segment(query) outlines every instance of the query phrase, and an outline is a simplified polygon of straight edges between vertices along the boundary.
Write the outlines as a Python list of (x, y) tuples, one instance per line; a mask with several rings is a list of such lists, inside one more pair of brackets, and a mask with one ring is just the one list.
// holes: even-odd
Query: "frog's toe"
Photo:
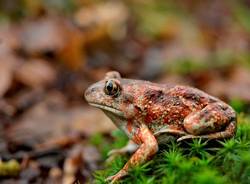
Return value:
[(110, 183), (113, 184), (119, 180), (123, 177), (127, 175), (129, 173), (123, 169), (121, 170), (116, 174), (112, 176), (109, 176), (108, 179), (107, 177), (105, 181)]
[(187, 139), (200, 138), (200, 136), (190, 135), (186, 135), (184, 136), (183, 136), (177, 139), (177, 142), (180, 142)]
[(105, 179), (105, 182), (111, 182), (113, 179), (115, 175), (111, 176), (110, 176)]

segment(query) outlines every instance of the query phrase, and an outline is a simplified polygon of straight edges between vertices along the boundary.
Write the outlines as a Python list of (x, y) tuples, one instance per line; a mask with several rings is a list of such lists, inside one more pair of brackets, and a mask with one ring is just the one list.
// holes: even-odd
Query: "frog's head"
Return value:
[(106, 75), (105, 79), (98, 82), (90, 86), (85, 92), (85, 98), (88, 103), (93, 106), (99, 108), (105, 112), (113, 121), (117, 121), (117, 118), (125, 120), (133, 117), (135, 112), (135, 109), (133, 101), (134, 101), (134, 96), (131, 90), (131, 86), (133, 86), (133, 80), (125, 79), (121, 78), (119, 73), (117, 72), (108, 72)]

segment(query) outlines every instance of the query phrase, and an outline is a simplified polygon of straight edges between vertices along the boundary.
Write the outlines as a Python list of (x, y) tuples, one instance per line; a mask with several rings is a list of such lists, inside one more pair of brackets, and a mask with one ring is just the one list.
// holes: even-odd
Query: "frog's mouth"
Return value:
[(124, 117), (124, 113), (121, 111), (112, 107), (100, 104), (93, 103), (89, 103), (90, 105), (101, 109), (106, 111), (111, 112), (117, 115), (117, 116)]

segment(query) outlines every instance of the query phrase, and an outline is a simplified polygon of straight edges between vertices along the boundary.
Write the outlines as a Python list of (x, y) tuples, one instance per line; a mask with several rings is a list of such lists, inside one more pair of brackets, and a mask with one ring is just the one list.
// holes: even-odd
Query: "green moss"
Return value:
[(97, 146), (100, 151), (101, 155), (104, 160), (107, 159), (107, 155), (110, 150), (113, 149), (122, 147), (127, 144), (128, 139), (125, 134), (121, 131), (120, 130), (116, 130), (112, 132), (111, 137), (112, 135), (112, 140), (109, 139), (111, 138), (106, 137), (103, 135), (99, 133), (95, 134), (90, 137), (90, 143), (95, 146)]
[(127, 143), (128, 139), (123, 132), (119, 130), (116, 130), (112, 132), (112, 137), (114, 137), (115, 141), (114, 143), (113, 141), (113, 148), (119, 148), (123, 146)]
[(234, 98), (230, 100), (230, 105), (234, 108), (236, 112), (245, 112), (243, 111), (247, 109), (247, 103), (246, 103), (242, 100), (240, 99)]
[(188, 58), (181, 58), (183, 59), (179, 59), (174, 62), (173, 62), (167, 66), (166, 67), (168, 72), (184, 75), (196, 72), (200, 72), (208, 69), (210, 67), (205, 63), (204, 63), (197, 61), (192, 60), (194, 59)]
[(137, 21), (137, 32), (138, 34), (146, 36), (148, 38), (152, 38), (154, 39), (158, 37), (162, 32), (166, 31), (166, 26), (174, 29), (174, 27), (173, 23), (178, 22), (179, 22), (181, 18), (185, 17), (186, 22), (187, 21), (189, 16), (188, 15), (183, 8), (176, 3), (169, 2), (165, 3), (167, 2), (163, 0), (157, 0), (157, 2), (155, 1), (146, 1), (136, 2), (138, 1), (131, 2), (128, 6), (135, 17), (136, 17)]
[[(160, 149), (158, 154), (149, 162), (143, 165), (134, 168), (130, 170), (130, 175), (119, 182), (122, 183), (159, 183), (178, 184), (187, 183), (204, 184), (241, 183), (245, 184), (250, 183), (250, 117), (241, 114), (239, 117), (239, 122), (237, 134), (234, 138), (222, 141), (204, 141), (197, 139), (184, 143), (171, 142)], [(122, 167), (129, 158), (129, 155), (118, 156), (111, 162), (106, 165), (106, 169), (95, 172), (95, 183), (105, 183), (105, 179), (106, 177), (114, 174), (122, 168)], [(112, 135), (115, 136), (115, 141), (111, 145), (121, 146), (125, 144), (126, 137), (123, 133), (117, 131)]]
[(249, 8), (244, 3), (240, 1), (234, 1), (230, 0), (229, 3), (230, 7), (231, 5), (232, 12), (233, 12), (236, 19), (240, 24), (240, 25), (244, 27), (246, 31), (250, 32), (250, 24), (249, 20), (250, 12)]

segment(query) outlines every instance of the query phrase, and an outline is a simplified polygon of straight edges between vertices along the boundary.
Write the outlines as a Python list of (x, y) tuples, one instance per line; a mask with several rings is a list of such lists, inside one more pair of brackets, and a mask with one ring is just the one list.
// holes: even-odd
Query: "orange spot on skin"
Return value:
[(129, 133), (131, 133), (133, 128), (132, 126), (132, 122), (130, 121), (128, 121), (127, 124), (127, 129)]
[(150, 124), (153, 120), (152, 116), (149, 114), (145, 117), (145, 120), (144, 120), (146, 124)]
[(141, 132), (140, 129), (137, 129), (137, 130), (134, 135), (132, 139), (135, 143), (139, 145), (140, 143), (141, 145), (141, 140), (142, 140), (141, 136)]

